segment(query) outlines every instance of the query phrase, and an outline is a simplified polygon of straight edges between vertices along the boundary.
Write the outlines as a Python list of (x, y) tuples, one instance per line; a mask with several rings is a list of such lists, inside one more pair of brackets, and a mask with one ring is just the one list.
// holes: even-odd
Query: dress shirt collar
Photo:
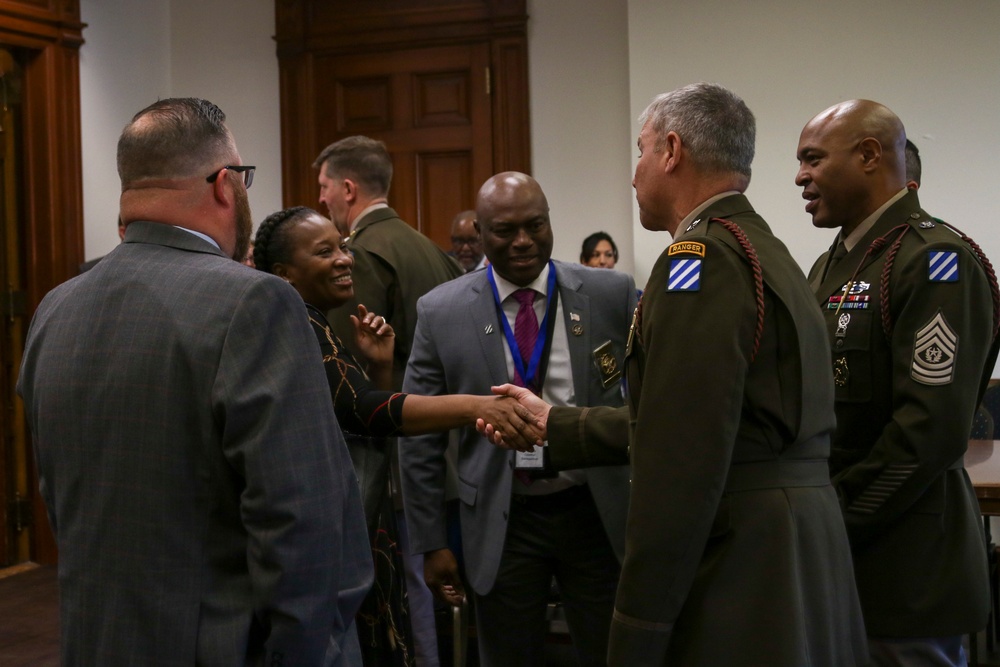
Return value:
[(848, 252), (852, 250), (857, 244), (874, 225), (877, 221), (889, 207), (901, 198), (908, 192), (908, 188), (903, 188), (863, 221), (844, 239), (842, 230), (837, 239), (842, 239)]
[(386, 201), (379, 201), (370, 205), (361, 211), (353, 221), (351, 225), (352, 236), (356, 228), (358, 223), (368, 214), (376, 210), (389, 207)]
[(219, 244), (215, 240), (203, 233), (196, 231), (183, 227), (176, 225), (172, 225), (177, 228), (196, 236), (208, 242), (216, 248), (221, 251)]
[(693, 209), (681, 222), (677, 228), (673, 237), (679, 236), (685, 232), (690, 224), (704, 211), (712, 204), (724, 198), (729, 196), (741, 194), (739, 191), (733, 190), (720, 193), (711, 197)]
[(496, 283), (498, 295), (502, 304), (514, 291), (524, 287), (531, 288), (542, 295), (546, 295), (547, 291), (547, 287), (548, 273), (551, 265), (547, 262), (543, 269), (533, 282), (524, 286), (518, 286), (508, 281), (494, 271), (494, 276)]

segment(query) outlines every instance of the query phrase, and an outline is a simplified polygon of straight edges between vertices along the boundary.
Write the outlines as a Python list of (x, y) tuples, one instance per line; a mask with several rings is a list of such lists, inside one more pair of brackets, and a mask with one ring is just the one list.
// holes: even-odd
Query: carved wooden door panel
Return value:
[(393, 158), (395, 174), (388, 201), (402, 218), (446, 249), (450, 248), (450, 223), (456, 213), (472, 207), (480, 185), (494, 173), (509, 170), (531, 171), (528, 93), (527, 18), (525, 0), (384, 0), (362, 3), (345, 0), (276, 0), (276, 39), (280, 73), (283, 195), (284, 205), (318, 205), (317, 173), (310, 165), (325, 146), (348, 135), (361, 134), (385, 141)]
[(389, 200), (402, 218), (447, 250), (450, 246), (450, 223), (456, 212), (473, 207), (475, 193), (483, 182), (493, 174), (492, 129), (489, 72), (489, 44), (474, 44), (391, 51), (374, 54), (315, 56), (313, 67), (316, 103), (316, 135), (321, 147), (347, 136), (361, 134), (385, 141), (393, 158), (394, 174)]

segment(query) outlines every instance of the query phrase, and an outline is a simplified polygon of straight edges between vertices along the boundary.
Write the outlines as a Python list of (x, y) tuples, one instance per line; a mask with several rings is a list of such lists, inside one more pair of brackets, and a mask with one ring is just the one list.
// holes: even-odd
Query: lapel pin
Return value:
[(491, 324), (487, 324), (484, 328), (484, 334), (488, 335), (493, 333), (493, 325)]
[(572, 333), (576, 336), (580, 336), (583, 334), (584, 330), (582, 325), (578, 324), (577, 324), (572, 327)]
[(573, 321), (579, 322), (580, 320), (580, 315), (576, 313), (571, 312), (569, 316), (570, 316), (570, 320)]

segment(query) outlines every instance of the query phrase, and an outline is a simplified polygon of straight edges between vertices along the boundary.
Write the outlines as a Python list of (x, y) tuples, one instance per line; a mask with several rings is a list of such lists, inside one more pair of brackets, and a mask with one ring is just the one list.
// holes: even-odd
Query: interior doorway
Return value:
[(527, 17), (524, 0), (469, 0), (428, 3), (424, 0), (390, 0), (374, 3), (351, 3), (344, 0), (316, 3), (305, 0), (280, 0), (275, 3), (281, 99), (283, 199), (286, 206), (316, 202), (318, 191), (312, 162), (327, 144), (358, 133), (384, 141), (393, 160), (394, 174), (388, 200), (400, 217), (446, 250), (450, 250), (450, 224), (456, 213), (472, 207), (480, 185), (493, 174), (508, 170), (531, 171), (528, 94)]
[(489, 52), (487, 43), (352, 55), (316, 56), (313, 68), (317, 107), (329, 111), (317, 116), (316, 134), (324, 145), (358, 133), (385, 141), (393, 159), (394, 173), (388, 201), (403, 219), (444, 248), (450, 250), (450, 224), (456, 213), (473, 207), (475, 190), (493, 174), (491, 101), (488, 88)]

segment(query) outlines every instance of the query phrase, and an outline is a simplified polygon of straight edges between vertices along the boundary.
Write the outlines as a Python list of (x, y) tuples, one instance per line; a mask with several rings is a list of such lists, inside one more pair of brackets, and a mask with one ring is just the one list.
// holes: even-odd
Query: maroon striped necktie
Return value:
[[(514, 337), (523, 363), (523, 367), (527, 370), (537, 340), (539, 325), (533, 304), (536, 293), (532, 288), (523, 288), (515, 291), (513, 295), (520, 304), (515, 318)], [(515, 369), (515, 384), (522, 386), (527, 386), (524, 380)]]

